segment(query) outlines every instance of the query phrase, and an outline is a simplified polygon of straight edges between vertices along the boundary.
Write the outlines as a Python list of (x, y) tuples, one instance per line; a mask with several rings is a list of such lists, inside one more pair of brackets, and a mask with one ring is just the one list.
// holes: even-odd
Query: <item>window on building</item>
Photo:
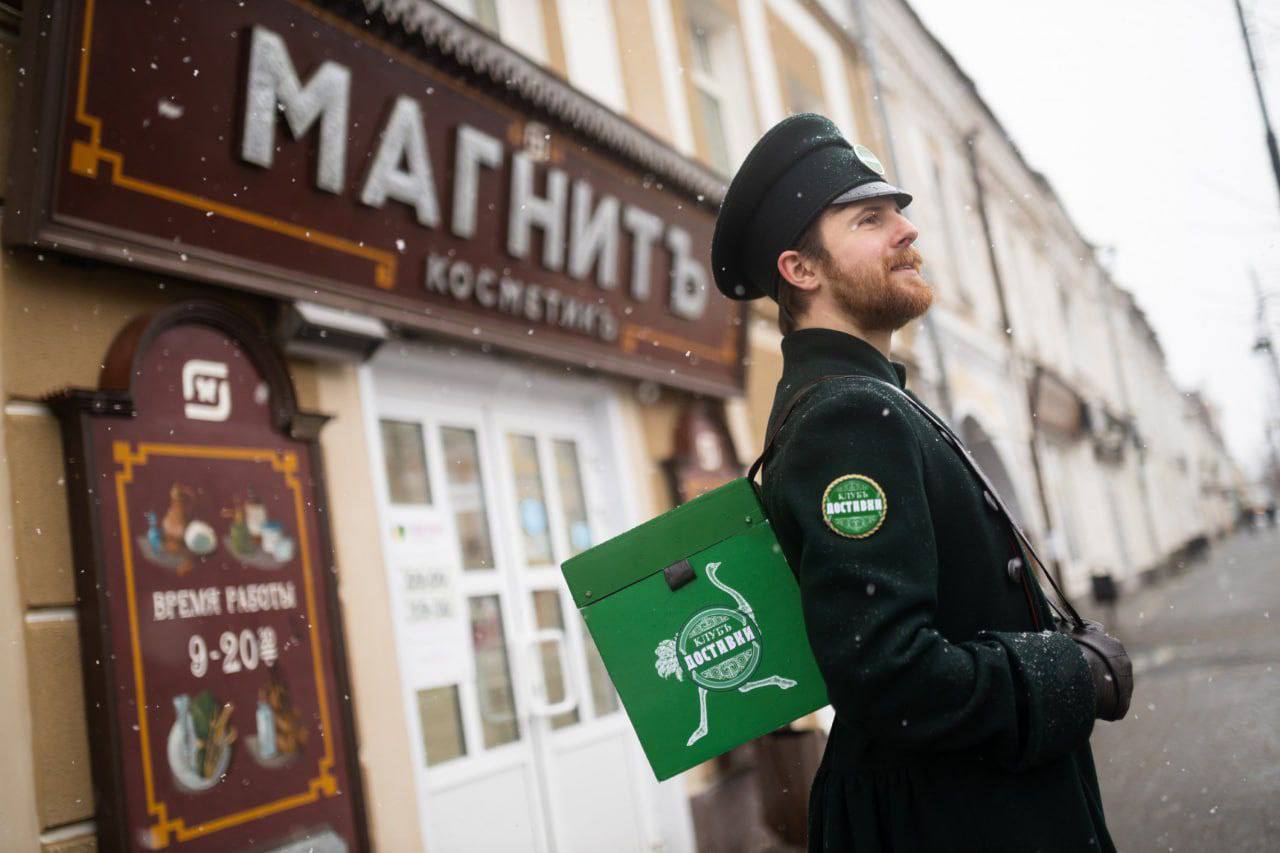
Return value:
[(807, 82), (794, 75), (786, 74), (784, 81), (784, 88), (788, 112), (792, 115), (810, 112), (824, 114), (828, 111), (819, 93), (815, 92)]
[(475, 21), (478, 25), (492, 33), (497, 34), (499, 30), (498, 15), (496, 5), (496, 0), (472, 0), (474, 16)]
[[(433, 0), (438, 4), (492, 36), (501, 40), (504, 44), (542, 65), (553, 65), (549, 49), (547, 23), (543, 16), (543, 4), (535, 0)], [(557, 51), (562, 52), (558, 33), (555, 37)]]
[(707, 27), (694, 22), (691, 27), (691, 43), (694, 61), (691, 76), (695, 91), (697, 119), (701, 122), (706, 141), (708, 158), (717, 169), (726, 174), (731, 170), (724, 110), (724, 95), (714, 72), (711, 42), (714, 37)]
[(972, 300), (961, 273), (962, 259), (959, 253), (959, 241), (957, 237), (957, 225), (951, 211), (951, 199), (948, 192), (940, 164), (936, 158), (931, 161), (933, 182), (936, 198), (935, 207), (939, 214), (938, 218), (943, 232), (941, 236), (944, 243), (949, 262), (948, 272), (953, 291), (965, 305), (972, 305)]
[(687, 25), (691, 62), (689, 78), (692, 85), (691, 110), (702, 131), (708, 163), (724, 174), (730, 174), (752, 140), (754, 129), (747, 111), (751, 95), (746, 86), (747, 75), (736, 28), (713, 4), (705, 2), (691, 3)]

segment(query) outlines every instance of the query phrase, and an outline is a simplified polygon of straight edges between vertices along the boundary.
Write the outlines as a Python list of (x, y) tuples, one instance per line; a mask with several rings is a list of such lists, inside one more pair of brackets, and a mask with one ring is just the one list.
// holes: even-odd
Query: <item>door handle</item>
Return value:
[[(533, 685), (530, 705), (533, 715), (550, 717), (575, 710), (579, 702), (575, 680), (570, 669), (566, 648), (566, 635), (564, 629), (554, 628), (544, 628), (532, 632), (528, 637), (527, 648), (536, 662), (541, 680)], [(559, 702), (551, 703), (547, 702), (547, 675), (539, 652), (541, 643), (550, 642), (555, 644), (557, 657), (564, 686), (564, 696)]]

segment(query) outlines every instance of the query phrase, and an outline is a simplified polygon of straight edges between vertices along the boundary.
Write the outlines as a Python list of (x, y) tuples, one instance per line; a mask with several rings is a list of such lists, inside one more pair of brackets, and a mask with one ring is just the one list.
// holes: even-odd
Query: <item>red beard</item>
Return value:
[[(895, 331), (926, 312), (933, 302), (933, 288), (918, 275), (923, 262), (922, 255), (913, 247), (907, 247), (878, 264), (866, 264), (849, 268), (837, 267), (832, 260), (824, 264), (824, 273), (832, 285), (832, 293), (838, 305), (858, 327), (867, 331)], [(890, 274), (894, 267), (909, 263), (916, 271), (917, 275)]]

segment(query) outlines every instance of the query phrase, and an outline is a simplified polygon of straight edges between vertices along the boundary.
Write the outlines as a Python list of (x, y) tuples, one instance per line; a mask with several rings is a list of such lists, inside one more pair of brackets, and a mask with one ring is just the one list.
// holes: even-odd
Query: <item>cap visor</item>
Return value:
[(836, 205), (846, 204), (873, 198), (891, 196), (897, 197), (899, 206), (904, 207), (911, 202), (912, 196), (898, 188), (883, 181), (875, 181), (854, 187), (832, 200), (829, 204)]

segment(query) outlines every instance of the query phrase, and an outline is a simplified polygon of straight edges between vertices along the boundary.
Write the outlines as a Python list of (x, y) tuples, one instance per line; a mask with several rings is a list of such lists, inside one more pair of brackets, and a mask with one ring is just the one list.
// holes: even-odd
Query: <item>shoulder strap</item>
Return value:
[(772, 453), (776, 439), (786, 421), (802, 398), (820, 383), (835, 379), (861, 379), (885, 386), (897, 394), (928, 421), (953, 448), (994, 501), (1000, 514), (1032, 561), (1040, 566), (1041, 574), (1048, 580), (1076, 628), (1083, 628), (1084, 623), (1038, 555), (1030, 541), (1010, 512), (997, 491), (962, 441), (944, 421), (915, 398), (896, 385), (862, 374), (822, 375), (802, 385), (788, 401), (767, 436), (763, 451), (748, 470), (747, 478), (754, 486), (757, 473)]
[(747, 475), (748, 481), (754, 483), (756, 476), (762, 465), (766, 463), (773, 450), (775, 441), (784, 424), (798, 403), (808, 392), (821, 383), (829, 380), (856, 377), (860, 374), (845, 374), (841, 375), (824, 375), (811, 380), (800, 387), (787, 402), (766, 438), (765, 444), (761, 454), (752, 464)]
[(1005, 521), (1033, 561), (1040, 566), (1042, 575), (1047, 579), (1068, 613), (1073, 624), (1078, 628), (1083, 628), (1084, 623), (1038, 555), (1027, 536), (1010, 512), (997, 490), (982, 470), (963, 442), (943, 420), (908, 393), (895, 385), (870, 377), (861, 377), (888, 387), (894, 391), (935, 427), (945, 440), (955, 449), (962, 460), (991, 496)]

